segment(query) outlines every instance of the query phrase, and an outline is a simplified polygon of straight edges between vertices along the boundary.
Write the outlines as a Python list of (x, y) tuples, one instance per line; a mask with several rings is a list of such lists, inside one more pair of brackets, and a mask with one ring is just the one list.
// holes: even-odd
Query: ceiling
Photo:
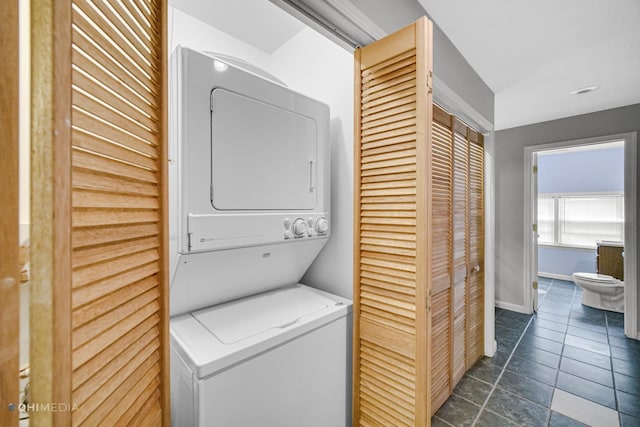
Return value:
[[(623, 106), (640, 103), (640, 2), (636, 0), (541, 0), (528, 2), (508, 0), (449, 0), (417, 0), (495, 94), (495, 129), (502, 129)], [(570, 95), (569, 91), (598, 84), (599, 89), (582, 95)]]
[[(539, 0), (535, 1), (491, 0), (416, 0), (428, 13), (495, 94), (495, 129), (503, 129), (623, 106), (640, 103), (640, 0)], [(270, 54), (303, 28), (304, 24), (267, 0), (170, 0), (170, 5)], [(570, 95), (570, 91), (597, 84), (600, 89), (581, 95)], [(345, 0), (331, 0), (339, 3)]]
[(169, 0), (170, 5), (212, 26), (267, 53), (271, 54), (302, 29), (305, 25), (278, 7), (264, 0)]

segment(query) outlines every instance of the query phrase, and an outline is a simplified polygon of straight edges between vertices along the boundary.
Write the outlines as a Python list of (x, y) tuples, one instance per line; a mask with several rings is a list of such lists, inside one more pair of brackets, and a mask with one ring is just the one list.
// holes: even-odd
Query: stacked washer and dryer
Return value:
[(350, 388), (351, 301), (298, 283), (326, 242), (332, 229), (329, 208), (329, 107), (287, 88), (281, 82), (251, 65), (229, 57), (178, 47), (173, 54), (171, 74), (170, 208), (171, 278), (170, 288), (171, 384), (172, 425), (178, 426), (297, 426), (341, 426), (349, 422)]

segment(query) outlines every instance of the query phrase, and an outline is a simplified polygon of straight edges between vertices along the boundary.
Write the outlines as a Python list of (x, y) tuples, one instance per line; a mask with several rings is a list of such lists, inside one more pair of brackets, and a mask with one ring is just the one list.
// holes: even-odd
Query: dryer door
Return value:
[(220, 88), (216, 88), (211, 92), (212, 200), (213, 207), (218, 210), (310, 210), (316, 208), (316, 166), (317, 124), (313, 119), (281, 107)]

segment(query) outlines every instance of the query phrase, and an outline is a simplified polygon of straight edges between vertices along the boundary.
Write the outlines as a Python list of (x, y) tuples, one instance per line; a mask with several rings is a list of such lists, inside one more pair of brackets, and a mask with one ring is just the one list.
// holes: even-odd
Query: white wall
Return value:
[[(524, 149), (528, 146), (630, 132), (640, 131), (640, 104), (629, 106), (499, 131), (495, 132), (496, 198), (496, 302), (524, 308), (524, 259), (523, 255), (524, 233)], [(640, 182), (640, 175), (636, 175), (636, 183)], [(636, 190), (640, 191), (640, 184)]]
[(265, 52), (208, 25), (203, 22), (172, 7), (169, 7), (168, 12), (169, 38), (169, 51), (171, 54), (178, 45), (187, 46), (195, 50), (208, 51), (230, 55), (244, 60), (263, 69), (267, 69), (269, 64), (269, 55)]
[(331, 162), (331, 210), (332, 234), (326, 246), (303, 278), (303, 283), (352, 299), (353, 271), (353, 71), (353, 55), (313, 30), (305, 28), (271, 55), (269, 71), (282, 80), (292, 89), (328, 104), (330, 108)]

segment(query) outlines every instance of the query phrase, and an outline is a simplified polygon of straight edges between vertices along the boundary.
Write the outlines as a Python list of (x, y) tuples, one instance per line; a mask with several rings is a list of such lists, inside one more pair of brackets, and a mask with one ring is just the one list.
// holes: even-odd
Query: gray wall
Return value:
[[(523, 264), (524, 204), (524, 147), (534, 145), (595, 137), (627, 132), (640, 131), (640, 104), (629, 106), (499, 131), (495, 132), (495, 173), (496, 177), (495, 200), (496, 230), (496, 301), (520, 306), (524, 304), (523, 284), (524, 278)], [(640, 177), (636, 171), (636, 183)], [(636, 188), (640, 189), (640, 182)]]
[[(492, 123), (494, 122), (494, 93), (483, 81), (438, 26), (434, 24), (433, 45), (434, 74), (459, 96), (463, 99), (487, 120)], [(416, 0), (350, 0), (353, 4), (382, 29), (389, 34), (428, 14)]]

